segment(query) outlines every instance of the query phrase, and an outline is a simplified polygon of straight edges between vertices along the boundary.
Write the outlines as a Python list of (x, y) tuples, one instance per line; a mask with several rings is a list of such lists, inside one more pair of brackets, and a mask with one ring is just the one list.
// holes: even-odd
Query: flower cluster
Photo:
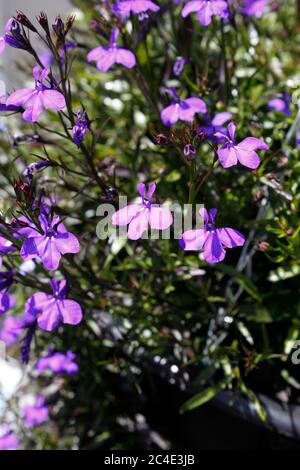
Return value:
[[(81, 332), (80, 328), (68, 328), (64, 325), (78, 326), (82, 321), (85, 310), (88, 326), (96, 337), (103, 333), (95, 322), (109, 302), (115, 289), (120, 289), (121, 281), (113, 279), (114, 267), (106, 280), (101, 272), (114, 264), (124, 246), (133, 259), (148, 249), (145, 264), (151, 266), (151, 257), (163, 257), (163, 248), (152, 252), (148, 244), (127, 242), (117, 247), (109, 241), (96, 247), (92, 236), (96, 202), (102, 201), (116, 207), (116, 195), (137, 186), (138, 198), (124, 207), (120, 205), (112, 216), (113, 227), (127, 227), (127, 240), (136, 241), (143, 239), (148, 230), (165, 231), (175, 225), (172, 211), (157, 198), (157, 183), (167, 182), (164, 194), (169, 198), (171, 193), (192, 206), (193, 222), (189, 230), (181, 229), (179, 243), (172, 244), (170, 271), (192, 259), (198, 265), (222, 263), (229, 249), (245, 247), (233, 253), (244, 253), (247, 247), (246, 238), (235, 226), (249, 233), (249, 225), (239, 220), (227, 221), (222, 198), (231, 178), (238, 174), (249, 180), (260, 176), (261, 152), (268, 151), (271, 138), (261, 139), (254, 136), (259, 133), (259, 119), (247, 127), (239, 118), (239, 107), (231, 104), (226, 92), (231, 83), (226, 58), (211, 69), (221, 76), (218, 88), (205, 69), (210, 67), (203, 58), (203, 71), (193, 58), (193, 48), (180, 44), (181, 36), (199, 35), (199, 43), (207, 30), (216, 31), (222, 42), (225, 30), (235, 24), (236, 15), (244, 15), (243, 22), (257, 21), (269, 8), (268, 0), (193, 0), (156, 3), (150, 0), (117, 0), (102, 2), (97, 17), (91, 24), (95, 36), (91, 45), (80, 41), (75, 33), (69, 37), (75, 19), (58, 17), (51, 23), (43, 12), (37, 19), (38, 29), (22, 12), (8, 21), (0, 38), (0, 54), (8, 45), (30, 55), (34, 81), (31, 87), (21, 88), (1, 97), (0, 111), (14, 115), (22, 125), (22, 134), (10, 133), (7, 140), (16, 153), (15, 170), (18, 174), (12, 184), (13, 203), (0, 214), (0, 339), (9, 347), (19, 341), (22, 364), (29, 364), (34, 345), (40, 356), (34, 362), (33, 374), (41, 380), (53, 379), (53, 374), (64, 374), (62, 381), (79, 373), (78, 350), (62, 336)], [(41, 425), (49, 419), (49, 402), (39, 394), (34, 403), (23, 406), (22, 415), (26, 429)], [(291, 97), (284, 89), (268, 95), (263, 104), (269, 116), (291, 117)], [(169, 31), (163, 31), (164, 15), (170, 15), (170, 28), (178, 44), (168, 44), (162, 54), (155, 56), (155, 67), (150, 67), (156, 40), (159, 44), (168, 38)], [(88, 72), (84, 79), (87, 88), (73, 86), (72, 65), (82, 53)], [(0, 427), (0, 450), (17, 448), (20, 442), (10, 427)], [(118, 129), (105, 133), (105, 127), (114, 112), (125, 131), (129, 152), (118, 140)], [(142, 298), (147, 291), (133, 269), (126, 279), (147, 307), (153, 305)], [(201, 197), (205, 203), (199, 212), (203, 227), (192, 228), (198, 215), (193, 206)], [(123, 289), (113, 313), (133, 300), (123, 297)], [(149, 40), (148, 33), (154, 24), (162, 36)], [(131, 118), (129, 127), (118, 113), (123, 107)], [(37, 51), (30, 35), (42, 39), (42, 50)], [(102, 96), (97, 87), (104, 79), (108, 96)], [(96, 115), (90, 102), (103, 106), (103, 114)], [(42, 351), (37, 346), (40, 337), (49, 343)], [(171, 171), (159, 163), (165, 158), (171, 161)], [(147, 151), (154, 153), (158, 160), (149, 164)], [(132, 132), (135, 121), (140, 125), (138, 136)], [(180, 28), (173, 25), (175, 11), (178, 16)], [(221, 213), (225, 221), (217, 223), (217, 213)], [(72, 197), (58, 198), (63, 190)], [(137, 91), (129, 95), (128, 88), (132, 86)], [(29, 150), (26, 160), (23, 149), (26, 145)], [(222, 43), (222, 54), (226, 55), (226, 44)], [(16, 315), (6, 313), (16, 307)], [(128, 269), (125, 261), (119, 271)], [(22, 293), (16, 300), (14, 290)], [(149, 105), (148, 116), (143, 104)], [(73, 234), (72, 221), (77, 224)], [(140, 181), (152, 181), (148, 186)], [(129, 162), (127, 169), (121, 162)], [(146, 163), (140, 169), (139, 161)], [(94, 257), (90, 263), (90, 252)]]

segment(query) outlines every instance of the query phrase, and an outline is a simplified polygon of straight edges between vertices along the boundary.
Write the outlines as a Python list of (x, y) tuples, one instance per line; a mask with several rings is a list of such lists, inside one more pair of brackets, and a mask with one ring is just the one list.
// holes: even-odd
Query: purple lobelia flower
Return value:
[(2, 328), (0, 331), (0, 340), (4, 342), (6, 345), (8, 347), (15, 343), (19, 338), (24, 331), (25, 326), (25, 322), (22, 319), (13, 317), (6, 317), (3, 323)]
[(43, 292), (39, 292), (35, 294), (26, 301), (25, 308), (25, 322), (28, 324), (36, 321), (39, 328), (47, 331), (51, 331), (61, 323), (73, 325), (76, 325), (80, 323), (82, 319), (82, 311), (80, 305), (73, 300), (67, 299), (68, 290), (66, 280), (63, 280), (59, 282), (52, 278), (51, 285), (54, 294), (47, 294)]
[(204, 228), (202, 229), (189, 230), (183, 233), (182, 237), (179, 242), (182, 248), (187, 251), (195, 251), (204, 250), (204, 257), (207, 263), (214, 264), (224, 260), (226, 253), (224, 248), (232, 248), (244, 245), (245, 239), (241, 233), (235, 229), (226, 227), (224, 228), (215, 228), (215, 218), (217, 213), (217, 209), (212, 209), (208, 212), (204, 207), (198, 212), (204, 220)]
[(136, 65), (136, 59), (134, 54), (129, 50), (121, 47), (117, 45), (117, 40), (119, 33), (119, 29), (116, 28), (111, 31), (110, 43), (109, 46), (100, 46), (93, 49), (88, 53), (87, 58), (88, 62), (96, 61), (96, 65), (98, 69), (102, 72), (106, 72), (115, 64), (120, 64), (130, 69)]
[(289, 106), (291, 101), (291, 96), (287, 93), (285, 93), (283, 97), (277, 97), (270, 100), (269, 99), (268, 106), (269, 110), (272, 110), (280, 112), (284, 114), (288, 117), (291, 115), (291, 111)]
[(18, 438), (16, 436), (7, 425), (0, 425), (0, 451), (15, 450), (19, 447), (20, 443)]
[(222, 125), (232, 118), (232, 113), (224, 111), (218, 113), (212, 118), (208, 115), (204, 116), (205, 125), (199, 127), (198, 132), (200, 134), (204, 134), (206, 139), (214, 143), (223, 143), (225, 139), (219, 139), (215, 137), (215, 133), (220, 132), (227, 135), (227, 128)]
[(173, 101), (166, 108), (162, 110), (161, 115), (162, 122), (167, 126), (171, 127), (173, 125), (179, 120), (190, 122), (192, 122), (196, 113), (206, 113), (207, 109), (205, 102), (199, 98), (193, 97), (182, 100), (181, 101), (174, 87), (167, 91), (173, 96)]
[(50, 370), (57, 374), (62, 373), (66, 373), (71, 376), (75, 375), (79, 369), (78, 364), (73, 360), (77, 357), (73, 352), (69, 351), (65, 354), (58, 352), (56, 352), (46, 357), (43, 357), (38, 360), (36, 364), (36, 370), (41, 373), (46, 370)]
[(12, 285), (13, 281), (14, 271), (10, 270), (5, 272), (0, 272), (0, 315), (4, 314), (5, 313), (11, 308), (13, 308), (16, 304), (15, 298), (12, 296), (7, 292), (8, 288)]
[(161, 207), (152, 203), (152, 197), (156, 188), (156, 184), (152, 182), (149, 186), (146, 198), (146, 186), (142, 183), (138, 183), (137, 189), (143, 201), (139, 204), (131, 204), (121, 209), (114, 214), (112, 218), (112, 224), (116, 226), (124, 226), (129, 225), (128, 230), (128, 239), (135, 240), (140, 239), (144, 232), (148, 230), (148, 223), (153, 229), (164, 230), (170, 227), (173, 222), (173, 218), (169, 209)]
[(44, 267), (50, 270), (55, 270), (58, 268), (60, 261), (62, 255), (69, 253), (74, 254), (80, 252), (80, 246), (77, 238), (72, 233), (68, 232), (64, 225), (60, 221), (58, 216), (49, 217), (42, 213), (39, 217), (41, 232), (29, 221), (25, 218), (22, 218), (23, 227), (17, 229), (18, 234), (19, 234), (26, 238), (21, 248), (20, 254), (24, 260), (33, 259), (37, 257), (40, 257), (43, 263)]
[(37, 396), (33, 405), (25, 405), (23, 408), (23, 414), (25, 425), (30, 428), (43, 424), (48, 418), (49, 414), (48, 406), (45, 403), (45, 398), (39, 395)]
[(40, 68), (35, 67), (33, 70), (33, 74), (35, 79), (35, 89), (28, 88), (24, 88), (16, 91), (9, 96), (5, 105), (22, 106), (25, 108), (23, 115), (24, 120), (31, 122), (37, 122), (42, 113), (43, 109), (62, 110), (66, 104), (63, 94), (50, 88), (46, 88), (44, 83), (49, 73), (49, 69), (44, 69), (40, 75)]
[(137, 14), (139, 15), (148, 11), (152, 11), (155, 12), (159, 11), (160, 7), (151, 0), (120, 0), (113, 6), (112, 11), (117, 14), (119, 14), (123, 19), (131, 15), (129, 14)]
[(183, 8), (182, 12), (182, 16), (185, 17), (189, 15), (190, 13), (197, 12), (197, 16), (199, 21), (201, 25), (206, 26), (210, 24), (212, 20), (212, 16), (218, 16), (222, 18), (228, 18), (228, 5), (226, 1), (220, 0), (192, 0), (187, 2), (187, 4)]
[(255, 150), (268, 150), (268, 145), (263, 141), (254, 137), (247, 137), (239, 143), (235, 143), (235, 136), (236, 126), (233, 122), (228, 125), (228, 135), (218, 132), (213, 135), (219, 139), (224, 139), (224, 144), (217, 151), (219, 160), (223, 168), (228, 168), (237, 164), (238, 162), (244, 166), (251, 169), (256, 169), (260, 164), (260, 159)]
[(87, 114), (85, 110), (81, 111), (79, 110), (77, 113), (76, 121), (72, 131), (73, 133), (73, 138), (74, 142), (79, 149), (82, 144), (85, 136), (88, 130), (90, 125), (90, 121)]
[(264, 15), (268, 6), (268, 0), (244, 0), (242, 7), (240, 8), (240, 12), (245, 15), (250, 17), (254, 16), (256, 17), (260, 17)]

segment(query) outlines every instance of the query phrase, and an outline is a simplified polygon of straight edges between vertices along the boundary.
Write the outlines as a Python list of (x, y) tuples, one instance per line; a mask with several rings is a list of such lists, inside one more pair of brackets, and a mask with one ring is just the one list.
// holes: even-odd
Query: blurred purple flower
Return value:
[(68, 232), (64, 225), (60, 221), (59, 216), (53, 216), (52, 219), (43, 214), (39, 216), (39, 220), (42, 231), (42, 234), (38, 230), (31, 222), (23, 218), (23, 223), (28, 222), (26, 226), (17, 229), (18, 233), (26, 238), (21, 248), (20, 254), (24, 260), (33, 259), (37, 257), (40, 257), (45, 268), (51, 270), (55, 270), (58, 268), (60, 261), (62, 255), (69, 253), (74, 254), (80, 252), (80, 246), (77, 238), (72, 233)]
[(167, 90), (174, 98), (170, 105), (169, 105), (164, 109), (162, 110), (161, 115), (162, 122), (167, 126), (171, 127), (173, 125), (179, 120), (190, 122), (192, 122), (196, 113), (206, 113), (207, 109), (205, 102), (201, 99), (194, 97), (181, 100), (180, 99), (175, 89), (174, 88)]
[(260, 164), (260, 159), (255, 150), (268, 150), (268, 145), (263, 141), (254, 137), (248, 137), (237, 144), (235, 141), (235, 136), (236, 126), (233, 122), (228, 125), (228, 135), (220, 132), (214, 133), (215, 137), (224, 139), (225, 143), (217, 151), (219, 160), (223, 168), (229, 168), (239, 163), (251, 169), (256, 169)]
[(14, 274), (12, 270), (4, 272), (0, 272), (0, 315), (6, 313), (9, 309), (13, 308), (16, 304), (15, 298), (8, 293), (7, 291), (13, 282), (13, 276)]
[(244, 0), (242, 7), (240, 8), (240, 12), (245, 15), (250, 17), (253, 16), (259, 17), (263, 16), (266, 11), (268, 4), (268, 0)]
[(39, 58), (45, 69), (47, 69), (51, 67), (54, 63), (55, 62), (53, 54), (49, 51), (48, 50), (44, 50), (39, 53)]
[(291, 111), (289, 107), (291, 99), (291, 96), (287, 93), (286, 92), (282, 98), (278, 97), (272, 99), (268, 102), (268, 106), (269, 110), (274, 110), (280, 112), (284, 114), (288, 117), (291, 115)]
[(139, 14), (144, 13), (150, 10), (150, 11), (157, 12), (161, 8), (157, 4), (150, 0), (120, 0), (113, 6), (112, 10), (114, 13), (119, 14), (122, 18), (126, 18), (132, 14)]
[(228, 18), (228, 5), (226, 1), (220, 0), (192, 0), (187, 2), (187, 4), (183, 8), (182, 12), (182, 16), (185, 17), (189, 15), (190, 13), (197, 12), (197, 16), (199, 21), (201, 25), (206, 26), (210, 24), (212, 20), (212, 16), (218, 16), (222, 18)]
[(43, 357), (38, 360), (36, 364), (36, 370), (41, 373), (46, 370), (50, 370), (57, 374), (62, 373), (66, 373), (71, 376), (76, 374), (79, 369), (78, 364), (73, 360), (77, 357), (73, 352), (69, 351), (65, 354), (58, 352), (56, 352), (46, 357)]
[(177, 57), (173, 67), (173, 72), (176, 77), (178, 77), (182, 74), (185, 64), (189, 62), (189, 59), (187, 59), (183, 57)]
[(146, 185), (140, 182), (137, 187), (139, 193), (142, 199), (142, 203), (138, 204), (131, 204), (114, 213), (112, 219), (112, 224), (116, 226), (122, 226), (129, 225), (128, 230), (128, 239), (132, 240), (136, 240), (141, 238), (143, 234), (148, 228), (148, 223), (153, 229), (164, 230), (170, 227), (173, 222), (173, 218), (169, 209), (160, 207), (157, 205), (153, 205), (152, 198), (156, 188), (156, 183), (150, 183), (146, 199)]
[(0, 425), (0, 451), (16, 450), (18, 448), (20, 444), (19, 440), (16, 436), (10, 429), (7, 425)]
[(70, 42), (66, 42), (62, 47), (59, 54), (60, 55), (61, 63), (64, 63), (65, 61), (65, 57), (68, 51), (69, 51), (76, 48), (78, 45), (78, 43), (73, 41), (68, 41)]
[(214, 264), (224, 260), (226, 253), (225, 248), (232, 248), (244, 245), (245, 239), (241, 233), (235, 229), (226, 227), (224, 228), (215, 228), (215, 218), (218, 210), (214, 208), (208, 212), (204, 207), (198, 212), (204, 220), (204, 228), (202, 229), (189, 230), (183, 233), (182, 237), (179, 242), (182, 248), (187, 251), (198, 251), (204, 249), (204, 257), (207, 263)]
[(107, 72), (114, 64), (120, 64), (130, 69), (136, 65), (136, 59), (134, 54), (129, 50), (121, 47), (117, 45), (117, 39), (120, 31), (116, 28), (111, 31), (110, 43), (109, 46), (99, 46), (93, 49), (88, 53), (87, 58), (88, 62), (95, 61), (97, 62), (96, 65), (99, 70), (103, 72)]
[(0, 292), (0, 315), (4, 314), (5, 313), (12, 308), (15, 307), (16, 303), (15, 299), (13, 296), (6, 292)]
[(90, 125), (90, 121), (87, 114), (85, 110), (82, 111), (78, 110), (77, 113), (76, 121), (72, 131), (73, 133), (73, 138), (74, 142), (79, 149), (82, 144), (85, 136), (88, 130)]
[(0, 340), (1, 340), (6, 344), (7, 348), (17, 341), (23, 332), (25, 327), (25, 323), (23, 319), (12, 317), (6, 317), (3, 323), (2, 328), (0, 331)]
[(64, 96), (60, 92), (45, 87), (44, 83), (49, 73), (49, 69), (44, 69), (40, 76), (40, 69), (36, 67), (33, 69), (33, 73), (35, 80), (35, 89), (25, 88), (18, 90), (10, 95), (6, 101), (6, 105), (21, 106), (26, 107), (23, 116), (24, 120), (31, 122), (36, 122), (42, 113), (43, 109), (62, 110), (66, 105)]
[(26, 426), (31, 428), (42, 424), (48, 419), (49, 413), (48, 406), (45, 405), (45, 399), (41, 396), (37, 396), (34, 405), (25, 405), (23, 408), (23, 413), (24, 421)]
[(36, 321), (39, 328), (47, 331), (51, 331), (58, 326), (61, 322), (65, 324), (76, 325), (80, 323), (82, 319), (82, 311), (80, 305), (73, 300), (67, 299), (67, 294), (68, 292), (66, 280), (63, 280), (59, 282), (52, 278), (51, 283), (53, 294), (47, 294), (43, 292), (39, 292), (35, 294), (26, 301), (25, 308), (25, 322), (28, 323)]

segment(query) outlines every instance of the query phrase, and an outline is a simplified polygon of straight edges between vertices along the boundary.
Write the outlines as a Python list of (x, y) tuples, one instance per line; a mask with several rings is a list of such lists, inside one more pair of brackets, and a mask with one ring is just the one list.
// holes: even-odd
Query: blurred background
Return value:
[[(63, 16), (69, 14), (72, 10), (69, 0), (41, 0), (37, 2), (34, 0), (0, 0), (0, 36), (2, 35), (3, 29), (8, 19), (16, 13), (16, 10), (20, 10), (29, 16), (32, 17), (36, 15), (42, 11), (46, 12), (49, 18), (53, 18), (59, 14)], [(16, 67), (12, 59), (15, 59), (19, 52), (11, 48), (7, 48), (0, 57), (0, 63), (5, 65), (2, 70), (0, 67), (0, 79), (4, 80), (8, 79), (12, 84), (16, 84), (21, 81), (19, 72), (16, 72)]]

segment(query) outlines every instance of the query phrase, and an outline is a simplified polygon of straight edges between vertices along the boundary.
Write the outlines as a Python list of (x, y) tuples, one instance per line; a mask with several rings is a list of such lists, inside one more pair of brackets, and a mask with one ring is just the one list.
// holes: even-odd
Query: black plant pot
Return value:
[[(140, 396), (141, 400), (136, 401), (136, 395), (132, 393), (135, 398), (136, 412), (141, 412), (145, 415), (150, 426), (171, 442), (172, 449), (196, 449), (200, 450), (219, 449), (248, 449), (283, 450), (287, 449), (300, 450), (300, 406), (283, 404), (262, 394), (257, 395), (268, 416), (267, 422), (263, 422), (257, 414), (251, 401), (241, 394), (228, 391), (222, 391), (212, 400), (206, 404), (190, 412), (183, 414), (178, 413), (181, 405), (199, 390), (191, 392), (189, 382), (177, 367), (177, 374), (172, 374), (172, 366), (176, 361), (172, 359), (155, 361), (155, 356), (146, 356), (142, 353), (136, 355), (136, 365), (143, 371)], [(106, 332), (115, 341), (119, 341), (122, 336), (121, 328), (110, 320), (106, 326)], [(121, 394), (124, 400), (124, 390)], [(124, 387), (124, 376), (122, 382)]]
[(264, 395), (258, 396), (268, 416), (268, 422), (262, 422), (258, 416), (251, 402), (247, 397), (227, 391), (222, 391), (210, 402), (190, 412), (179, 414), (179, 408), (190, 396), (188, 392), (179, 390), (178, 384), (170, 384), (166, 378), (152, 370), (144, 382), (143, 387), (144, 392), (147, 397), (144, 412), (150, 424), (172, 443), (172, 449), (198, 449), (202, 450), (247, 449), (282, 450), (287, 449), (300, 450), (300, 406), (284, 405)]

